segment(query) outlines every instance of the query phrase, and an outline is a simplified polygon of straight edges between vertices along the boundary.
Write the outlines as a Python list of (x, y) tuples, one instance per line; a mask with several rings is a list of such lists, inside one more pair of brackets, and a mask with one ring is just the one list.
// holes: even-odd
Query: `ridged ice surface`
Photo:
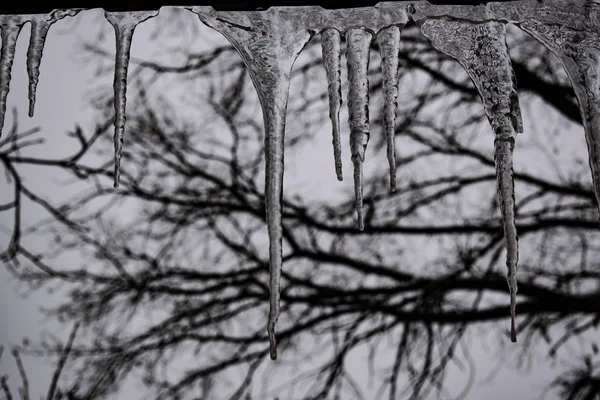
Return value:
[(339, 114), (342, 104), (341, 79), (341, 37), (339, 31), (333, 28), (329, 28), (321, 32), (322, 56), (328, 83), (329, 115), (332, 125), (332, 130), (334, 153), (334, 159), (336, 175), (339, 181), (343, 181), (342, 162), (341, 158), (340, 119)]
[[(371, 40), (375, 37), (381, 53), (384, 83), (384, 129), (386, 136), (391, 189), (395, 186), (394, 124), (397, 95), (397, 58), (401, 27), (411, 18), (416, 21), (438, 49), (457, 59), (466, 70), (480, 93), (487, 115), (496, 135), (495, 154), (499, 197), (507, 245), (508, 282), (511, 293), (511, 339), (516, 340), (514, 324), (517, 283), (518, 240), (514, 219), (514, 191), (512, 164), (515, 132), (522, 132), (522, 126), (514, 77), (506, 47), (503, 21), (515, 23), (551, 49), (562, 62), (572, 82), (579, 101), (585, 128), (595, 192), (600, 206), (600, 81), (598, 74), (600, 51), (600, 6), (596, 0), (524, 0), (473, 5), (437, 5), (421, 0), (411, 2), (383, 2), (371, 7), (329, 10), (314, 6), (298, 7), (272, 7), (266, 11), (219, 12), (210, 7), (191, 7), (204, 23), (225, 35), (242, 56), (258, 93), (264, 115), (266, 154), (266, 215), (269, 237), (269, 268), (270, 306), (268, 328), (271, 358), (276, 359), (275, 327), (279, 314), (279, 290), (282, 261), (282, 210), (284, 131), (291, 68), (297, 56), (313, 34), (321, 31), (324, 63), (328, 79), (329, 109), (332, 125), (336, 175), (342, 180), (339, 113), (341, 107), (340, 54), (340, 34), (346, 35), (349, 78), (349, 97), (351, 155), (355, 169), (355, 187), (359, 228), (363, 228), (362, 205), (362, 165), (369, 136), (367, 68)], [(75, 11), (56, 11), (48, 16), (0, 16), (2, 44), (0, 55), (0, 135), (3, 123), (18, 32), (27, 21), (32, 21), (32, 32), (28, 55), (30, 115), (33, 114), (42, 51), (49, 24)], [(115, 30), (117, 46), (115, 69), (115, 187), (118, 183), (125, 122), (127, 68), (132, 37), (136, 25), (158, 12), (105, 13)]]
[(259, 98), (263, 113), (265, 133), (266, 183), (266, 216), (269, 240), (269, 271), (270, 307), (267, 328), (270, 345), (270, 356), (274, 361), (277, 357), (275, 329), (280, 312), (280, 286), (282, 263), (282, 241), (283, 237), (282, 218), (282, 206), (284, 163), (284, 144), (286, 113), (292, 67), (297, 57), (315, 32), (307, 30), (299, 19), (294, 17), (295, 11), (291, 9), (270, 9), (265, 12), (234, 13), (228, 12), (215, 13), (199, 7), (193, 9), (204, 23), (222, 33), (239, 52), (248, 69)]
[(510, 294), (511, 336), (511, 342), (517, 342), (515, 322), (516, 314), (516, 296), (518, 288), (517, 283), (518, 247), (518, 239), (515, 221), (515, 204), (513, 162), (513, 153), (515, 141), (510, 127), (506, 126), (497, 131), (494, 143), (495, 149), (495, 153), (494, 158), (496, 166), (497, 191), (502, 214), (507, 253), (506, 258), (506, 262), (508, 270), (507, 278)]
[(0, 138), (4, 123), (8, 94), (10, 89), (11, 73), (13, 63), (16, 49), (17, 40), (20, 32), (23, 26), (27, 21), (27, 16), (11, 15), (0, 15), (1, 42), (0, 57)]
[(360, 230), (364, 230), (363, 191), (363, 163), (365, 159), (365, 154), (370, 135), (369, 112), (369, 82), (368, 75), (370, 46), (372, 39), (372, 34), (364, 28), (351, 28), (346, 33), (346, 53), (348, 73), (348, 101), (351, 156), (354, 168), (354, 184), (358, 225)]
[(130, 50), (133, 36), (136, 26), (144, 21), (157, 15), (159, 11), (138, 11), (134, 12), (105, 12), (106, 19), (110, 22), (113, 27), (115, 32), (116, 46), (115, 69), (113, 86), (114, 92), (115, 127), (114, 138), (115, 158), (114, 181), (114, 187), (119, 188), (120, 172), (120, 165), (123, 148), (123, 144), (126, 120), (126, 107), (127, 75), (130, 56)]
[(579, 102), (587, 143), (594, 191), (600, 211), (600, 76), (600, 37), (598, 20), (594, 29), (586, 29), (582, 30), (569, 28), (553, 23), (545, 23), (537, 21), (528, 21), (518, 25), (524, 30), (540, 41), (554, 53), (563, 65), (573, 85), (574, 90)]
[(600, 212), (600, 86), (598, 72), (600, 61), (600, 2), (593, 0), (523, 0), (505, 3), (490, 3), (485, 6), (466, 6), (434, 5), (423, 2), (414, 5), (413, 19), (417, 20), (435, 16), (440, 16), (473, 21), (498, 20), (512, 22), (530, 34), (554, 53), (561, 62), (570, 78), (580, 106), (588, 146), (589, 160), (595, 194)]
[(384, 106), (384, 132), (386, 136), (387, 148), (387, 155), (390, 173), (390, 187), (391, 191), (396, 191), (396, 169), (395, 146), (395, 126), (397, 102), (397, 98), (399, 94), (398, 87), (399, 84), (398, 73), (400, 42), (401, 29), (397, 26), (391, 26), (380, 31), (377, 36), (377, 42), (382, 60), (382, 71), (385, 101)]
[(515, 77), (506, 43), (505, 23), (494, 21), (479, 23), (444, 18), (424, 20), (421, 24), (421, 30), (438, 50), (456, 59), (467, 72), (480, 94), (486, 114), (496, 135), (495, 146), (495, 157), (498, 193), (507, 247), (507, 255), (508, 281), (510, 293), (511, 333), (511, 340), (516, 342), (515, 316), (517, 285), (516, 273), (518, 258), (518, 240), (515, 222), (515, 203), (512, 160), (514, 144), (513, 132), (523, 133), (523, 126), (519, 104)]
[(56, 10), (48, 15), (32, 15), (28, 17), (31, 24), (31, 33), (29, 45), (27, 53), (27, 69), (29, 80), (28, 90), (29, 108), (28, 115), (33, 118), (36, 98), (36, 91), (39, 79), (39, 71), (45, 43), (47, 35), (52, 24), (68, 16), (75, 16), (80, 10)]

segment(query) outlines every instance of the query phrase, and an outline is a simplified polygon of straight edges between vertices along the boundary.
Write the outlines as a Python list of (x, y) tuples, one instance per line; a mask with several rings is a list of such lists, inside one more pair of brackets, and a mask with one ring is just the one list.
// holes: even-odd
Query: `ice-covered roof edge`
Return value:
[[(0, 2), (0, 14), (46, 14), (56, 9), (87, 9), (102, 8), (108, 11), (130, 11), (157, 10), (164, 6), (179, 6), (183, 7), (196, 6), (211, 6), (218, 10), (259, 10), (279, 6), (291, 6), (295, 7), (310, 6), (319, 6), (329, 9), (368, 7), (378, 4), (380, 0), (285, 0), (251, 1), (229, 0), (214, 1), (200, 0), (189, 1), (149, 0), (144, 1), (136, 0), (59, 0), (50, 2), (35, 2), (31, 1), (27, 3), (5, 2)], [(471, 6), (490, 3), (507, 3), (525, 2), (529, 0), (498, 0), (493, 2), (489, 1), (475, 0), (417, 0), (412, 2), (416, 5), (420, 4), (455, 5)]]

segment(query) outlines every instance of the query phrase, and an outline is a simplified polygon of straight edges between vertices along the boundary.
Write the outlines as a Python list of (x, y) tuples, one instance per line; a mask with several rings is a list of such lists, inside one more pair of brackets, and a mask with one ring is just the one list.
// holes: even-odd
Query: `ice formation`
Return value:
[(0, 53), (0, 138), (4, 122), (8, 95), (10, 87), (11, 75), (11, 71), (15, 53), (17, 40), (20, 32), (23, 26), (27, 21), (27, 17), (18, 15), (0, 15), (0, 21), (1, 37), (2, 43)]
[(510, 292), (511, 340), (516, 342), (515, 315), (517, 284), (516, 273), (518, 257), (518, 241), (515, 222), (515, 204), (512, 161), (514, 142), (513, 133), (522, 133), (523, 129), (515, 78), (506, 44), (505, 24), (503, 22), (491, 21), (480, 23), (444, 18), (433, 18), (422, 21), (421, 30), (438, 50), (456, 59), (464, 68), (478, 90), (487, 116), (496, 136), (495, 143), (495, 157), (498, 193), (507, 246), (508, 283)]
[(239, 52), (246, 65), (258, 95), (262, 108), (265, 130), (266, 183), (266, 216), (269, 240), (269, 271), (270, 307), (267, 330), (270, 344), (270, 356), (274, 361), (277, 357), (275, 328), (280, 312), (280, 286), (282, 262), (282, 241), (283, 237), (282, 212), (285, 124), (291, 72), (295, 60), (315, 32), (304, 27), (302, 21), (296, 17), (293, 8), (270, 9), (264, 12), (250, 12), (244, 13), (226, 12), (216, 13), (203, 7), (192, 7), (202, 22), (223, 34)]
[(336, 175), (339, 181), (343, 180), (341, 153), (340, 124), (339, 112), (342, 105), (341, 78), (341, 39), (339, 31), (333, 28), (329, 28), (321, 31), (322, 56), (328, 82), (329, 114), (332, 125), (332, 131), (334, 151), (334, 158)]
[[(512, 160), (515, 134), (523, 131), (515, 80), (505, 40), (505, 23), (515, 23), (551, 49), (562, 62), (574, 86), (581, 108), (588, 146), (595, 193), (600, 206), (600, 90), (598, 68), (600, 57), (600, 15), (598, 2), (571, 0), (523, 0), (482, 5), (434, 5), (423, 1), (407, 2), (384, 2), (371, 7), (330, 10), (312, 6), (298, 7), (272, 7), (265, 11), (217, 11), (210, 7), (188, 7), (207, 25), (222, 33), (239, 52), (249, 71), (262, 107), (265, 129), (266, 187), (266, 217), (269, 239), (269, 315), (267, 327), (271, 358), (276, 359), (275, 327), (279, 314), (283, 228), (282, 223), (283, 163), (285, 124), (291, 69), (298, 54), (315, 33), (321, 32), (323, 60), (328, 82), (329, 108), (332, 129), (336, 176), (342, 181), (339, 111), (342, 105), (341, 86), (341, 35), (345, 35), (349, 86), (348, 98), (351, 156), (354, 166), (354, 181), (359, 229), (364, 229), (362, 205), (362, 166), (369, 137), (368, 78), (369, 53), (372, 40), (376, 40), (381, 55), (384, 85), (384, 132), (386, 136), (391, 191), (396, 185), (394, 132), (398, 91), (398, 58), (401, 29), (410, 17), (417, 22), (436, 48), (457, 60), (464, 67), (480, 93), (487, 116), (495, 134), (495, 157), (498, 193), (507, 247), (508, 280), (510, 293), (511, 339), (516, 342), (515, 317), (517, 282), (518, 241), (515, 223), (515, 208)], [(33, 114), (41, 53), (50, 24), (74, 11), (56, 11), (48, 16), (0, 16), (2, 43), (0, 58), (0, 130), (3, 124), (11, 70), (18, 33), (27, 21), (32, 21), (32, 33), (28, 56), (30, 115)], [(125, 122), (127, 69), (132, 36), (137, 24), (155, 15), (157, 11), (105, 13), (115, 30), (117, 47), (115, 67), (115, 187), (118, 186)]]
[(46, 37), (51, 25), (55, 22), (67, 16), (75, 16), (80, 10), (56, 10), (48, 15), (0, 15), (0, 25), (2, 44), (0, 52), (0, 138), (3, 130), (7, 100), (10, 87), (11, 73), (18, 37), (22, 28), (27, 22), (31, 22), (31, 34), (29, 46), (27, 54), (27, 69), (29, 77), (29, 88), (28, 92), (29, 104), (29, 117), (33, 116), (36, 89), (39, 75), (39, 69)]
[(127, 76), (131, 45), (134, 32), (136, 26), (144, 21), (157, 15), (159, 11), (137, 11), (135, 12), (105, 12), (105, 16), (114, 28), (115, 34), (116, 46), (115, 69), (113, 86), (114, 90), (115, 129), (114, 136), (115, 159), (114, 176), (114, 187), (119, 188), (120, 172), (120, 163), (122, 154), (126, 117), (126, 104)]
[(384, 106), (384, 132), (386, 136), (387, 146), (387, 155), (390, 172), (390, 187), (391, 191), (396, 191), (396, 169), (395, 146), (395, 124), (399, 81), (398, 76), (400, 41), (401, 29), (397, 26), (391, 26), (381, 30), (377, 36), (377, 42), (381, 56), (382, 62), (382, 73), (383, 77), (385, 101)]
[(351, 157), (354, 167), (354, 185), (359, 229), (364, 231), (363, 192), (363, 163), (365, 159), (365, 153), (370, 135), (369, 112), (369, 83), (368, 74), (370, 45), (372, 40), (372, 34), (364, 28), (351, 28), (346, 33), (346, 43), (347, 49), (346, 53), (348, 72), (348, 102), (350, 133)]
[(39, 77), (39, 69), (43, 53), (43, 51), (47, 35), (52, 24), (61, 19), (67, 16), (75, 16), (80, 10), (56, 10), (48, 15), (32, 15), (28, 18), (31, 23), (31, 33), (29, 45), (27, 53), (27, 70), (29, 78), (28, 96), (29, 102), (29, 116), (33, 118), (34, 112), (37, 86)]
[[(598, 19), (595, 20), (595, 30), (590, 27), (577, 29), (550, 22), (544, 22), (532, 20), (521, 23), (520, 27), (541, 42), (554, 53), (561, 62), (571, 81), (580, 106), (589, 154), (589, 162), (592, 175), (594, 192), (600, 208), (600, 79), (599, 75), (600, 71), (599, 63), (600, 57), (600, 32), (598, 32)], [(594, 26), (590, 20), (590, 25)]]

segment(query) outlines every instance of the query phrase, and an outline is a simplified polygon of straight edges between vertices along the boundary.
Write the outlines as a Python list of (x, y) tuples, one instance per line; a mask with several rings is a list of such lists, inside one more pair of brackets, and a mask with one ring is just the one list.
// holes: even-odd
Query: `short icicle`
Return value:
[(2, 131), (4, 124), (8, 93), (10, 89), (11, 73), (13, 63), (19, 34), (23, 26), (28, 20), (26, 17), (18, 15), (0, 15), (0, 20), (1, 38), (2, 42), (0, 52), (0, 138), (2, 135)]
[(382, 62), (382, 70), (385, 100), (384, 107), (384, 129), (387, 145), (387, 156), (389, 165), (390, 181), (390, 191), (396, 191), (396, 169), (395, 146), (395, 124), (399, 81), (398, 76), (399, 54), (401, 29), (397, 26), (391, 26), (380, 31), (377, 36), (377, 42), (381, 56)]
[(262, 107), (265, 131), (266, 183), (265, 187), (266, 209), (266, 218), (269, 240), (269, 301), (270, 307), (267, 328), (270, 345), (270, 359), (277, 360), (277, 351), (275, 329), (280, 313), (280, 285), (283, 253), (282, 242), (283, 237), (282, 214), (283, 205), (284, 143), (286, 114), (292, 67), (297, 57), (315, 33), (306, 29), (297, 17), (296, 10), (286, 8), (240, 14), (233, 12), (216, 12), (203, 7), (191, 7), (203, 23), (223, 34), (238, 51), (248, 69)]
[(323, 61), (326, 73), (328, 84), (329, 114), (332, 125), (332, 130), (334, 153), (335, 168), (338, 181), (343, 181), (341, 153), (340, 122), (339, 114), (342, 104), (341, 81), (341, 39), (339, 31), (333, 28), (329, 28), (321, 31), (321, 40)]
[(36, 91), (39, 78), (39, 70), (46, 38), (51, 25), (57, 21), (67, 16), (75, 16), (80, 10), (55, 10), (49, 15), (31, 15), (29, 19), (31, 23), (31, 33), (27, 56), (27, 69), (29, 80), (28, 90), (29, 108), (28, 116), (33, 118), (36, 98)]
[(363, 165), (366, 149), (370, 136), (369, 113), (369, 90), (368, 69), (370, 56), (369, 52), (373, 34), (364, 28), (351, 28), (346, 32), (347, 62), (349, 86), (348, 101), (350, 133), (351, 158), (354, 166), (354, 183), (358, 224), (359, 230), (364, 230), (363, 193)]
[(514, 145), (514, 133), (522, 133), (523, 126), (519, 104), (515, 77), (506, 43), (506, 29), (504, 23), (493, 21), (476, 24), (465, 21), (442, 19), (428, 19), (421, 23), (421, 30), (431, 41), (434, 47), (457, 60), (467, 72), (480, 94), (486, 114), (495, 133), (495, 157), (498, 197), (500, 205), (507, 248), (506, 262), (508, 271), (507, 278), (510, 294), (511, 342), (517, 342), (515, 325), (517, 285), (518, 239), (515, 221), (515, 201), (512, 156)]
[(120, 178), (120, 163), (122, 155), (123, 144), (126, 119), (126, 104), (127, 76), (131, 45), (134, 32), (137, 25), (158, 14), (158, 10), (154, 11), (118, 12), (105, 12), (105, 17), (111, 24), (115, 31), (116, 46), (115, 69), (113, 88), (114, 90), (115, 129), (114, 136), (115, 160), (114, 179), (114, 187), (118, 189)]

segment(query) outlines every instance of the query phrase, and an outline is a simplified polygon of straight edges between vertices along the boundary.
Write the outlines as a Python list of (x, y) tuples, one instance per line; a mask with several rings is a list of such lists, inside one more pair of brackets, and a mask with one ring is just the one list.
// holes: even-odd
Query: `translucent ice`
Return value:
[(363, 28), (350, 28), (346, 33), (348, 80), (349, 84), (348, 103), (350, 132), (351, 157), (354, 167), (354, 183), (359, 230), (364, 230), (363, 201), (363, 164), (365, 157), (365, 153), (370, 134), (369, 115), (369, 89), (368, 70), (370, 57), (369, 52), (372, 36), (370, 32)]
[(238, 51), (247, 67), (256, 90), (262, 107), (265, 131), (266, 183), (266, 216), (269, 240), (269, 273), (270, 307), (267, 330), (270, 343), (270, 358), (276, 360), (277, 354), (275, 328), (280, 312), (280, 286), (282, 262), (282, 241), (283, 237), (282, 210), (285, 123), (291, 73), (295, 60), (315, 32), (306, 28), (302, 21), (296, 17), (297, 11), (292, 8), (272, 8), (266, 11), (241, 13), (229, 12), (218, 12), (202, 7), (191, 8), (205, 24), (222, 33)]
[(115, 127), (114, 138), (115, 158), (114, 185), (115, 189), (119, 187), (120, 171), (120, 163), (122, 152), (126, 119), (126, 105), (127, 75), (132, 39), (136, 26), (142, 22), (157, 15), (159, 11), (141, 11), (129, 12), (105, 12), (106, 19), (111, 23), (115, 30), (116, 50), (114, 82), (113, 86), (114, 90)]
[(390, 172), (390, 190), (396, 191), (396, 172), (395, 149), (395, 123), (399, 81), (398, 78), (399, 50), (400, 46), (400, 28), (397, 26), (391, 26), (380, 31), (377, 36), (377, 41), (382, 60), (383, 77), (385, 101), (384, 106), (384, 131), (386, 136), (387, 146), (387, 155)]
[[(589, 161), (593, 182), (593, 186), (598, 206), (600, 211), (600, 75), (600, 28), (597, 20), (594, 28), (590, 27), (582, 29), (577, 29), (553, 23), (548, 23), (532, 20), (517, 24), (524, 30), (540, 41), (554, 53), (563, 65), (571, 81), (580, 106), (589, 154)], [(599, 5), (592, 6), (597, 10)]]
[(518, 259), (518, 240), (515, 222), (515, 202), (512, 163), (512, 154), (514, 146), (513, 132), (521, 133), (523, 128), (514, 73), (506, 44), (505, 23), (493, 21), (475, 24), (467, 21), (441, 18), (424, 20), (421, 25), (422, 31), (437, 49), (454, 58), (464, 67), (481, 96), (486, 114), (496, 135), (495, 148), (495, 157), (498, 193), (507, 247), (507, 263), (511, 306), (511, 340), (516, 342), (515, 321), (515, 313), (517, 286), (516, 272)]
[(2, 42), (0, 52), (0, 138), (4, 122), (8, 95), (10, 87), (11, 75), (11, 71), (15, 54), (17, 41), (20, 32), (23, 26), (27, 21), (26, 16), (14, 15), (0, 15), (0, 20), (1, 38)]
[(80, 10), (56, 10), (48, 15), (32, 15), (28, 17), (31, 24), (31, 33), (27, 56), (27, 68), (29, 79), (29, 87), (28, 91), (29, 105), (29, 115), (31, 118), (34, 114), (36, 91), (39, 75), (39, 69), (46, 39), (49, 29), (53, 23), (67, 16), (75, 16)]
[(341, 40), (339, 31), (333, 28), (329, 28), (321, 32), (321, 38), (323, 61), (325, 67), (328, 84), (329, 108), (329, 114), (332, 125), (335, 167), (337, 178), (341, 182), (343, 179), (341, 155), (340, 130), (340, 121), (339, 114), (342, 104), (341, 81), (341, 55), (340, 46)]
[(501, 212), (503, 217), (504, 233), (506, 238), (507, 252), (507, 257), (506, 262), (508, 269), (507, 281), (509, 286), (510, 294), (511, 334), (511, 341), (516, 342), (516, 330), (515, 326), (516, 306), (517, 280), (516, 271), (518, 260), (518, 239), (515, 221), (515, 203), (514, 190), (513, 165), (513, 152), (515, 141), (510, 127), (507, 126), (496, 132), (495, 145), (495, 157), (497, 184), (498, 197), (500, 201)]

